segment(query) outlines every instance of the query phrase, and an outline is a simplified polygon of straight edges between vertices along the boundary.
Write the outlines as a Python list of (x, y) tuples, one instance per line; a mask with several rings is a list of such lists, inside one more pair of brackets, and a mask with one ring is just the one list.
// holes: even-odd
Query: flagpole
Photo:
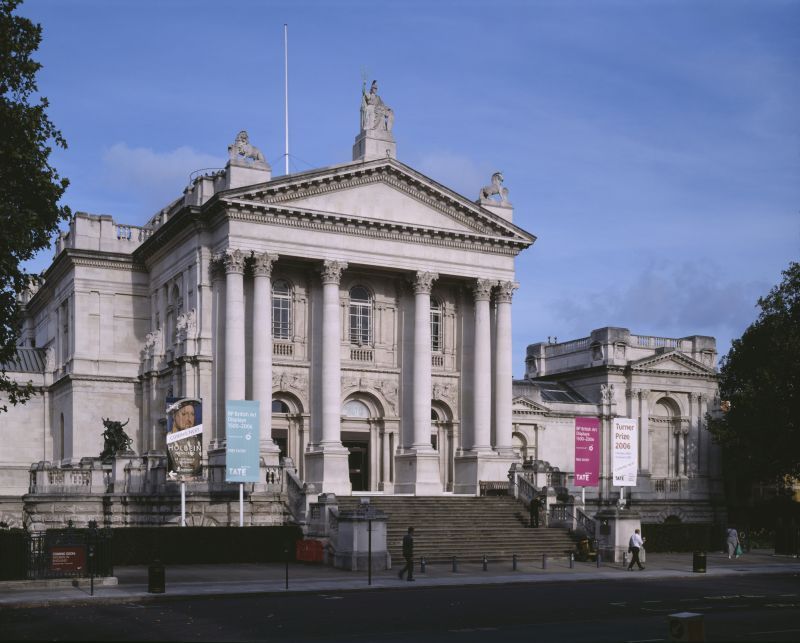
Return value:
[(284, 34), (285, 84), (285, 153), (284, 157), (285, 161), (285, 174), (289, 175), (289, 126), (288, 103), (288, 24), (284, 23)]

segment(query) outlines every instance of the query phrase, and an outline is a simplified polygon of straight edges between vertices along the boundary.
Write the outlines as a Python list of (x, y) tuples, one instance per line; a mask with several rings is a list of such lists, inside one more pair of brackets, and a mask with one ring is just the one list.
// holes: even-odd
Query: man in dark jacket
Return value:
[(401, 580), (406, 572), (408, 573), (407, 581), (414, 581), (413, 574), (413, 557), (414, 541), (413, 537), (414, 529), (413, 527), (408, 527), (408, 533), (403, 537), (402, 546), (402, 550), (405, 561), (405, 565), (398, 575)]

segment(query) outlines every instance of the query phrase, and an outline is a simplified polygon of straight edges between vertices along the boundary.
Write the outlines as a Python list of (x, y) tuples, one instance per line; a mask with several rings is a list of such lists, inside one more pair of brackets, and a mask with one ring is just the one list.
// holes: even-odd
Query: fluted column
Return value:
[(245, 320), (243, 286), (245, 255), (238, 249), (225, 251), (223, 258), (226, 276), (225, 327), (225, 400), (245, 400)]
[(272, 330), (271, 277), (273, 264), (278, 258), (276, 254), (264, 253), (253, 256), (254, 283), (253, 296), (253, 346), (252, 369), (252, 398), (259, 402), (260, 414), (260, 451), (274, 454), (280, 450), (271, 438), (272, 376)]
[(473, 441), (471, 448), (475, 451), (491, 451), (491, 387), (492, 383), (491, 364), (490, 309), (489, 305), (492, 287), (496, 284), (493, 280), (478, 279), (473, 287), (475, 310), (473, 390)]
[(513, 430), (511, 400), (512, 402), (512, 343), (511, 320), (511, 303), (514, 290), (518, 288), (519, 284), (509, 281), (498, 283), (495, 293), (496, 308), (495, 339), (494, 405), (495, 435), (495, 448), (499, 454), (509, 455), (513, 454), (512, 441), (512, 434)]
[(322, 433), (321, 445), (340, 445), (341, 399), (341, 358), (340, 353), (341, 331), (341, 321), (339, 309), (339, 287), (342, 271), (347, 268), (346, 262), (332, 261), (325, 261), (322, 270), (323, 296), (322, 327)]
[(431, 367), (430, 296), (433, 283), (438, 277), (437, 273), (419, 271), (416, 275), (413, 285), (415, 297), (415, 318), (413, 340), (414, 353), (413, 370), (413, 431), (411, 447), (418, 451), (432, 451), (431, 440), (431, 400), (432, 396)]

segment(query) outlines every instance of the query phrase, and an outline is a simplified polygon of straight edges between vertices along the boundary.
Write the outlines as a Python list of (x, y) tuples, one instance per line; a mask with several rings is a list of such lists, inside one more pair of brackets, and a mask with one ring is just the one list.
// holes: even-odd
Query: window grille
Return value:
[(287, 340), (291, 338), (292, 332), (291, 297), (292, 294), (290, 285), (284, 280), (276, 280), (273, 285), (272, 290), (272, 334), (273, 338)]
[(372, 341), (372, 297), (368, 290), (362, 286), (355, 286), (350, 291), (350, 305), (349, 309), (350, 317), (350, 343), (358, 346), (371, 345)]

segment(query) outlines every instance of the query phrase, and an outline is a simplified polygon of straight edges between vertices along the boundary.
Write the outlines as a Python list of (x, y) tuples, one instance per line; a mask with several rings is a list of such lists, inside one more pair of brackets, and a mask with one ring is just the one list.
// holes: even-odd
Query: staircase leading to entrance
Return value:
[[(569, 551), (574, 551), (575, 543), (567, 529), (549, 528), (529, 529), (527, 508), (513, 497), (505, 496), (471, 497), (448, 496), (426, 497), (398, 496), (369, 496), (371, 506), (387, 513), (387, 547), (395, 565), (402, 560), (402, 538), (410, 525), (415, 528), (415, 560), (424, 556), (429, 563), (449, 562), (455, 555), (460, 562), (479, 562), (485, 554), (489, 560), (510, 560), (515, 553), (520, 561), (540, 560), (543, 554), (562, 557)], [(360, 497), (337, 497), (340, 510), (354, 510), (360, 505)]]

